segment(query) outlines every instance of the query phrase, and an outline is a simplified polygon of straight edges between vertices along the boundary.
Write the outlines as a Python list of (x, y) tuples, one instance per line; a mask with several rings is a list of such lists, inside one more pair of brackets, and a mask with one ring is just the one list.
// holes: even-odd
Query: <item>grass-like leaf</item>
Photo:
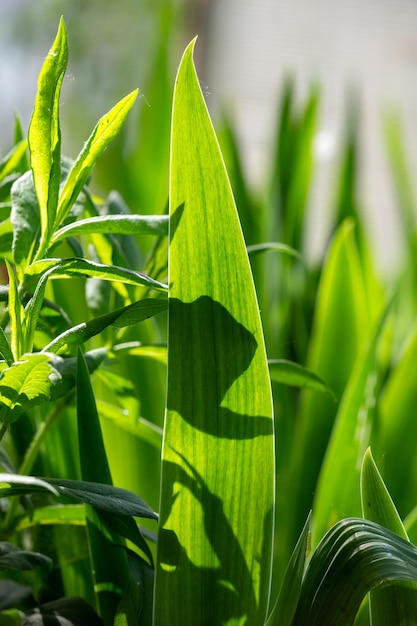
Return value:
[(313, 372), (306, 368), (294, 362), (283, 359), (270, 359), (268, 362), (271, 379), (275, 382), (292, 386), (312, 389), (329, 396), (335, 400), (335, 395), (329, 386), (318, 376)]
[(223, 161), (199, 85), (192, 60), (193, 42), (185, 51), (177, 77), (174, 98), (171, 142), (168, 363), (168, 385), (163, 452), (161, 509), (158, 541), (154, 623), (187, 626), (228, 623), (264, 624), (268, 608), (271, 564), (274, 493), (274, 457), (271, 391), (261, 324), (247, 253)]
[(33, 174), (34, 182), (39, 204), (41, 227), (41, 248), (48, 244), (49, 237), (53, 229), (57, 208), (61, 169), (61, 137), (59, 119), (59, 102), (61, 87), (68, 61), (68, 51), (66, 30), (64, 22), (61, 18), (56, 38), (46, 58), (38, 79), (38, 90), (28, 134), (31, 167)]
[(277, 600), (265, 626), (291, 626), (300, 595), (306, 561), (309, 555), (309, 543), (311, 536), (311, 515), (310, 513), (295, 547), (286, 571), (284, 577)]

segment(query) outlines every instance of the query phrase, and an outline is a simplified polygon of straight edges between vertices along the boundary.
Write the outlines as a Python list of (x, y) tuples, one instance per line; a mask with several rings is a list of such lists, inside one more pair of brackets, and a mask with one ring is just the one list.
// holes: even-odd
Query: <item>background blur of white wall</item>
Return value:
[[(362, 205), (383, 263), (388, 266), (401, 246), (395, 218), (396, 204), (393, 193), (382, 132), (382, 111), (391, 105), (399, 109), (407, 135), (407, 146), (413, 170), (417, 171), (417, 0), (165, 0), (99, 0), (0, 0), (0, 148), (3, 154), (10, 147), (13, 112), (17, 107), (27, 125), (36, 89), (36, 79), (43, 59), (52, 41), (60, 14), (66, 16), (71, 50), (79, 48), (81, 56), (77, 66), (70, 64), (62, 108), (63, 116), (73, 107), (77, 98), (90, 97), (80, 106), (95, 120), (114, 99), (109, 93), (112, 83), (118, 97), (137, 85), (142, 87), (147, 69), (146, 51), (152, 32), (152, 12), (163, 4), (182, 9), (182, 17), (188, 23), (178, 41), (181, 47), (195, 34), (201, 35), (197, 47), (198, 67), (202, 83), (207, 86), (207, 103), (215, 119), (222, 102), (233, 106), (248, 176), (254, 184), (261, 186), (270, 163), (270, 141), (274, 134), (279, 91), (285, 74), (293, 73), (301, 102), (312, 81), (318, 79), (323, 93), (317, 155), (317, 171), (311, 212), (312, 254), (319, 252), (327, 234), (325, 220), (332, 199), (329, 191), (337, 166), (338, 145), (342, 138), (348, 89), (356, 86), (361, 102)], [(84, 139), (91, 122), (82, 118), (76, 122)], [(180, 57), (173, 58), (173, 75)]]
[(311, 229), (314, 233), (314, 247), (319, 248), (325, 232), (323, 217), (329, 208), (328, 179), (335, 170), (338, 142), (342, 137), (347, 92), (351, 86), (358, 88), (361, 106), (362, 172), (362, 203), (383, 263), (389, 264), (400, 244), (395, 218), (395, 206), (382, 131), (382, 111), (388, 107), (396, 107), (401, 115), (407, 135), (407, 147), (415, 172), (417, 160), (417, 2), (413, 0), (299, 0), (218, 0), (210, 3), (209, 21), (205, 52), (204, 82), (208, 84), (208, 103), (214, 115), (220, 103), (226, 100), (233, 103), (241, 141), (245, 149), (247, 169), (253, 181), (262, 181), (269, 154), (268, 149), (275, 122), (278, 91), (284, 75), (290, 71), (296, 78), (296, 83), (301, 99), (313, 79), (318, 79), (322, 87), (323, 97), (317, 159), (321, 159), (317, 180)]

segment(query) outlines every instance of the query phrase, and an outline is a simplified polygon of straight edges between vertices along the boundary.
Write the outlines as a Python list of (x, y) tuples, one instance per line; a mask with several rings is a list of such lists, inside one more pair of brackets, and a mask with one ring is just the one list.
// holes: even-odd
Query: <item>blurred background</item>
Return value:
[(4, 155), (12, 145), (14, 112), (18, 113), (27, 129), (36, 90), (36, 80), (43, 60), (55, 36), (60, 15), (64, 15), (69, 33), (70, 63), (63, 90), (61, 109), (64, 151), (74, 158), (100, 116), (137, 85), (142, 94), (123, 136), (104, 156), (94, 178), (98, 190), (105, 193), (116, 186), (135, 211), (161, 212), (166, 204), (169, 140), (170, 107), (174, 77), (184, 46), (197, 34), (196, 62), (203, 90), (216, 125), (221, 125), (225, 111), (232, 123), (241, 155), (247, 185), (261, 193), (271, 169), (280, 97), (285, 79), (291, 75), (296, 98), (301, 104), (315, 83), (321, 94), (314, 139), (314, 168), (308, 202), (308, 233), (306, 251), (312, 258), (320, 256), (328, 236), (328, 217), (334, 197), (332, 189), (352, 115), (360, 149), (357, 165), (360, 208), (381, 266), (389, 272), (401, 256), (402, 238), (396, 218), (395, 194), (387, 156), (386, 119), (400, 125), (411, 173), (417, 164), (417, 4), (412, 0), (371, 0), (367, 2), (332, 0), (295, 0), (288, 2), (269, 0), (121, 0), (0, 0), (0, 149)]

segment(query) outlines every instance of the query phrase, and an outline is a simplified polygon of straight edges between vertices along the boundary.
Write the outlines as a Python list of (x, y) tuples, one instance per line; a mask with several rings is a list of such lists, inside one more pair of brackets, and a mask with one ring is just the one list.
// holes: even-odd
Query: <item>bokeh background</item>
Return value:
[[(174, 76), (184, 46), (197, 34), (196, 61), (204, 93), (215, 123), (220, 122), (225, 106), (232, 118), (243, 157), (246, 178), (254, 188), (261, 189), (271, 168), (271, 144), (274, 139), (279, 96), (285, 77), (291, 74), (301, 103), (312, 83), (318, 83), (321, 93), (320, 112), (315, 141), (315, 164), (312, 191), (309, 201), (308, 255), (319, 256), (328, 237), (327, 216), (332, 210), (332, 182), (338, 167), (350, 103), (355, 99), (360, 147), (359, 179), (361, 210), (381, 266), (390, 272), (401, 256), (402, 240), (396, 217), (396, 202), (387, 158), (384, 119), (395, 114), (401, 125), (411, 170), (417, 165), (417, 4), (412, 0), (376, 0), (344, 2), (340, 0), (293, 1), (257, 0), (118, 0), (0, 0), (0, 149), (4, 155), (11, 145), (14, 113), (18, 112), (26, 128), (29, 121), (39, 69), (54, 37), (60, 15), (64, 15), (69, 33), (70, 65), (63, 89), (61, 113), (64, 151), (74, 157), (99, 117), (126, 93), (138, 86), (142, 94), (123, 136), (102, 159), (95, 176), (96, 188), (104, 193), (117, 186), (134, 210), (160, 213), (166, 200), (169, 139), (170, 105)], [(135, 177), (138, 168), (150, 174)]]

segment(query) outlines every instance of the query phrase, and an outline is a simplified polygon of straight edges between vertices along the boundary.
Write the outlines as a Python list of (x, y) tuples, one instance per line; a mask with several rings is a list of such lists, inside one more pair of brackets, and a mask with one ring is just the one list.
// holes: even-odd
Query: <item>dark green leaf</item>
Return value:
[(378, 585), (383, 586), (394, 580), (406, 580), (417, 581), (417, 548), (390, 531), (371, 521), (353, 518), (348, 518), (337, 523), (325, 536), (313, 554), (304, 579), (300, 599), (292, 626), (351, 626), (363, 599), (370, 590)]

